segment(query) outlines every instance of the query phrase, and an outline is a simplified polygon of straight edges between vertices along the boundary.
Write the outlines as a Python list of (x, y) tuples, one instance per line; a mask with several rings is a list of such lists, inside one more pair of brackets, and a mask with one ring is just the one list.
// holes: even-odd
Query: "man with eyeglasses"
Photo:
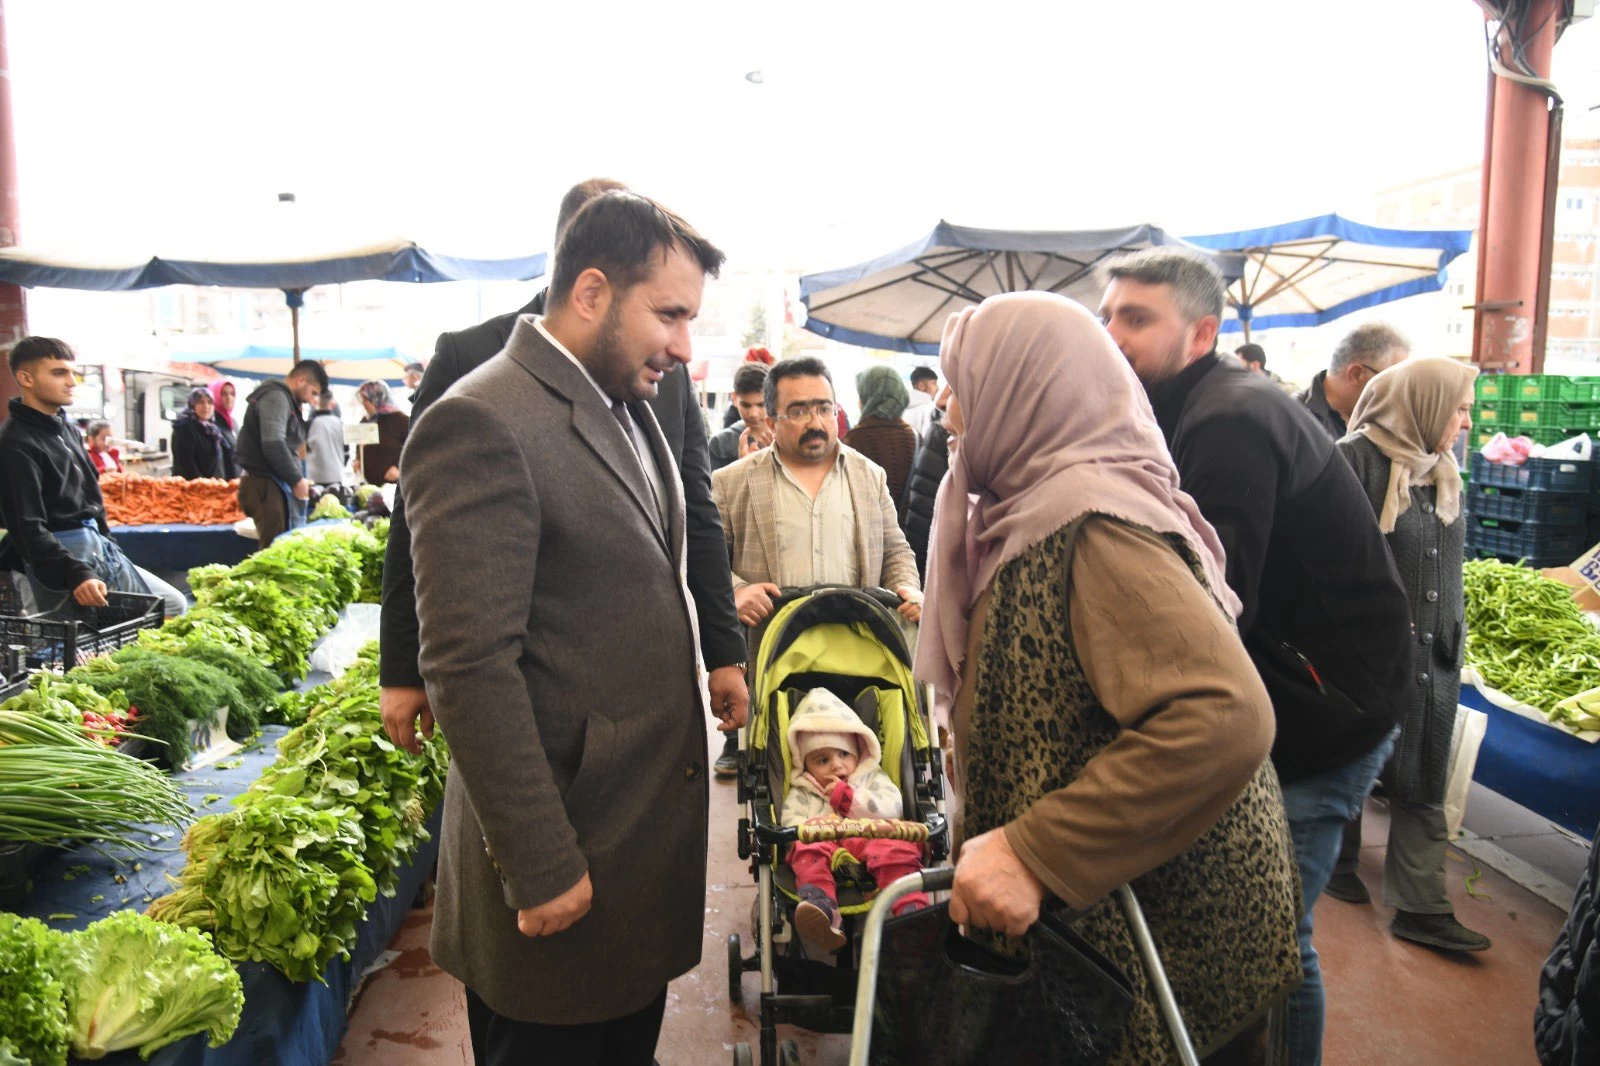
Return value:
[(1370, 323), (1354, 329), (1342, 339), (1334, 350), (1328, 370), (1318, 373), (1309, 386), (1296, 397), (1310, 412), (1318, 423), (1337, 441), (1348, 433), (1347, 422), (1367, 383), (1379, 373), (1404, 360), (1409, 354), (1409, 343), (1397, 330), (1383, 323)]
[(736, 606), (741, 623), (754, 627), (770, 614), (781, 589), (826, 584), (893, 589), (901, 598), (900, 614), (913, 623), (920, 619), (922, 595), (915, 556), (899, 527), (883, 469), (839, 441), (836, 403), (830, 372), (819, 358), (782, 359), (769, 370), (764, 395), (767, 413), (774, 423), (774, 444), (713, 473), (713, 493), (720, 510), (732, 562)]

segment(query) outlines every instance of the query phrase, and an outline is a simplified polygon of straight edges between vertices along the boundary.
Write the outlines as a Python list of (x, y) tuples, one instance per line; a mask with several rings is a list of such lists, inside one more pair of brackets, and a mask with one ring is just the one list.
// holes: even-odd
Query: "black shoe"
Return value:
[(1391, 931), (1396, 937), (1446, 951), (1461, 952), (1476, 952), (1488, 950), (1492, 945), (1491, 938), (1462, 926), (1453, 914), (1420, 914), (1398, 910), (1391, 924)]
[(723, 752), (715, 761), (713, 765), (714, 775), (720, 778), (727, 778), (737, 776), (739, 764), (737, 734), (730, 733), (727, 738)]
[(1328, 882), (1324, 890), (1324, 894), (1345, 902), (1364, 905), (1372, 902), (1368, 889), (1357, 874), (1351, 873), (1335, 873)]

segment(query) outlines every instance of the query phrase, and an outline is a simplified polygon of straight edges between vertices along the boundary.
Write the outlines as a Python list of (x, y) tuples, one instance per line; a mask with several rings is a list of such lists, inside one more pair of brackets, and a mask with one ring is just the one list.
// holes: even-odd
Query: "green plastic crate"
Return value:
[[(1586, 432), (1589, 428), (1600, 427), (1600, 403), (1576, 403), (1564, 401), (1520, 402), (1508, 405), (1502, 400), (1496, 407), (1500, 425), (1514, 425), (1521, 429), (1559, 427), (1578, 427)], [(1514, 417), (1507, 419), (1506, 414), (1514, 412)]]
[(1600, 404), (1600, 377), (1569, 377), (1558, 375), (1540, 375), (1482, 374), (1475, 381), (1476, 398), (1480, 401), (1492, 400), (1530, 404), (1545, 402), (1594, 403)]

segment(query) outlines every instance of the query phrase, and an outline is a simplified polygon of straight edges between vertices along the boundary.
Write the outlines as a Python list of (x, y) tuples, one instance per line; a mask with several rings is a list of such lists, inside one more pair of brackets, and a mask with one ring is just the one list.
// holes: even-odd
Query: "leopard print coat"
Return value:
[[(1295, 931), (1302, 897), (1278, 781), (1267, 761), (1221, 820), (1184, 853), (1133, 882), (1196, 1047), (1202, 1056), (1217, 1051), (1279, 1004), (1302, 978)], [(1067, 610), (1071, 557), (1080, 521), (1057, 532), (1001, 568), (995, 578), (976, 667), (966, 760), (965, 831), (969, 839), (1016, 819), (1044, 795), (1069, 784), (1120, 729), (1116, 722), (1097, 702), (1075, 653)], [(1133, 984), (1137, 1003), (1122, 1047), (1110, 1061), (1120, 1066), (1165, 1066), (1175, 1055), (1124, 917), (1109, 897), (1078, 918), (1075, 929), (1123, 970)], [(1198, 561), (1182, 538), (1165, 537), (1204, 583)]]

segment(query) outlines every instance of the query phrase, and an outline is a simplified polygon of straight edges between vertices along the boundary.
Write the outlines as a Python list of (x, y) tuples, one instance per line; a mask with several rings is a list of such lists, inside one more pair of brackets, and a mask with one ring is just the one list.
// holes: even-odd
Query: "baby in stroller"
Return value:
[[(781, 819), (786, 826), (847, 819), (901, 820), (904, 808), (900, 790), (881, 768), (880, 740), (843, 701), (827, 689), (817, 688), (803, 697), (786, 733), (792, 764), (791, 782), (784, 798)], [(834, 872), (836, 855), (842, 850), (865, 867), (879, 887), (922, 868), (920, 845), (906, 840), (852, 837), (840, 840), (793, 844), (787, 858), (795, 876), (800, 901), (795, 912), (795, 925), (806, 945), (826, 953), (837, 952), (845, 943)], [(897, 903), (894, 912), (897, 916), (929, 905), (926, 895), (914, 892)]]

